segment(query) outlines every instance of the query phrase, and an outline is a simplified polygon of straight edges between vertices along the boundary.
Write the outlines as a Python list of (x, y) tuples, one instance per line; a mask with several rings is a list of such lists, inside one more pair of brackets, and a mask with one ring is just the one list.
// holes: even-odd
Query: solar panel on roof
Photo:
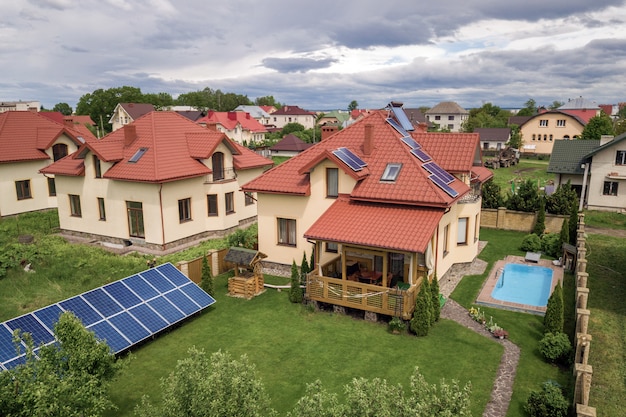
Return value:
[(31, 334), (36, 345), (50, 345), (58, 343), (54, 337), (53, 329), (63, 311), (71, 311), (78, 317), (86, 328), (93, 331), (98, 338), (106, 342), (113, 353), (118, 353), (183, 319), (215, 303), (214, 299), (190, 280), (171, 264), (167, 263), (120, 280), (0, 324), (0, 370), (9, 369), (25, 361), (25, 344), (20, 340), (18, 352), (13, 341), (13, 330), (18, 329), (22, 332)]
[(453, 198), (459, 195), (457, 191), (453, 189), (440, 178), (434, 174), (430, 174), (429, 179), (436, 185)]
[(414, 130), (414, 126), (413, 125), (408, 118), (402, 107), (397, 106), (392, 103), (391, 106), (391, 110), (394, 115), (396, 119), (405, 130), (410, 131)]
[(347, 148), (341, 147), (331, 152), (336, 156), (353, 170), (358, 171), (362, 170), (367, 164), (360, 158)]
[(432, 174), (436, 175), (438, 177), (447, 184), (449, 184), (454, 181), (455, 177), (450, 174), (433, 161), (423, 165), (426, 170)]
[(413, 149), (412, 148), (411, 153), (423, 162), (426, 162), (431, 161), (431, 158), (424, 150), (420, 149)]
[(405, 136), (401, 138), (402, 141), (412, 149), (417, 149), (421, 148), (421, 145), (415, 141), (412, 137), (408, 136)]
[(409, 136), (408, 132), (395, 120), (391, 118), (387, 118), (386, 120), (388, 124), (389, 124), (404, 137), (407, 136)]

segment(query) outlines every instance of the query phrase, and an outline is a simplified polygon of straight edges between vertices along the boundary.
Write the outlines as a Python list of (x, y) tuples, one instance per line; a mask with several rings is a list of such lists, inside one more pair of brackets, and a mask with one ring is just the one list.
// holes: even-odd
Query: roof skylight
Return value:
[(402, 165), (401, 163), (388, 163), (381, 177), (381, 181), (391, 182), (396, 181), (397, 178), (401, 169)]
[(148, 149), (149, 148), (141, 147), (143, 148), (139, 148), (136, 152), (128, 161), (128, 162), (133, 163), (135, 163), (139, 161), (139, 160), (145, 153)]

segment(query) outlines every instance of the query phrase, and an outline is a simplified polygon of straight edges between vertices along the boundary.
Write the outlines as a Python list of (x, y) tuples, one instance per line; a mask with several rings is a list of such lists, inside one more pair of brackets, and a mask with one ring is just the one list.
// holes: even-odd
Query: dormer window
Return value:
[(390, 182), (396, 181), (397, 178), (399, 174), (402, 164), (398, 163), (389, 163), (386, 167), (381, 178), (381, 181)]

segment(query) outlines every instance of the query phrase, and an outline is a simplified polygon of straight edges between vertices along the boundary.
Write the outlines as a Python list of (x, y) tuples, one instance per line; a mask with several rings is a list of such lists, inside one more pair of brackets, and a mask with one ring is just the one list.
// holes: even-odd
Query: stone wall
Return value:
[[(537, 213), (532, 213), (508, 210), (503, 207), (496, 209), (482, 209), (481, 214), (481, 227), (492, 228), (496, 229), (509, 230), (531, 233), (536, 221)], [(546, 213), (545, 220), (545, 233), (560, 233), (563, 222), (567, 216), (561, 215), (555, 215)]]

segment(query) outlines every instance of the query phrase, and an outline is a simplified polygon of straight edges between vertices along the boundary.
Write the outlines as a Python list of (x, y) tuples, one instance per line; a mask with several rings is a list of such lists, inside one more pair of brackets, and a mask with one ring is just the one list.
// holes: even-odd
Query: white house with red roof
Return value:
[(243, 191), (258, 193), (259, 250), (268, 255), (263, 263), (288, 269), (292, 262), (314, 254), (314, 270), (307, 280), (307, 296), (315, 301), (389, 315), (402, 315), (406, 320), (412, 313), (416, 296), (424, 278), (442, 277), (454, 263), (471, 262), (477, 255), (481, 207), (480, 186), (493, 175), (482, 164), (479, 135), (475, 133), (436, 133), (416, 132), (399, 103), (391, 103), (386, 109), (372, 112), (360, 121), (329, 136), (323, 136), (322, 141), (242, 186)]
[(88, 140), (74, 153), (41, 170), (46, 175), (56, 175), (60, 227), (65, 232), (107, 242), (138, 245), (158, 250), (164, 250), (193, 240), (222, 235), (256, 220), (256, 199), (253, 193), (245, 193), (240, 190), (241, 185), (254, 179), (274, 163), (231, 140), (223, 133), (201, 126), (174, 112), (151, 112), (99, 140)]
[(53, 175), (43, 176), (38, 171), (53, 162), (77, 150), (86, 138), (94, 138), (87, 128), (82, 129), (70, 122), (59, 123), (39, 113), (30, 111), (8, 111), (0, 114), (0, 196), (0, 216), (12, 215), (26, 212), (53, 208), (57, 206), (55, 179)]
[(267, 132), (267, 128), (253, 117), (247, 112), (234, 111), (232, 112), (224, 112), (208, 111), (206, 116), (199, 119), (195, 122), (204, 126), (215, 125), (217, 130), (224, 133), (231, 139), (240, 144), (247, 145), (261, 143), (265, 140), (265, 136)]
[(297, 106), (291, 106), (285, 105), (274, 112), (270, 114), (270, 123), (280, 129), (281, 129), (286, 125), (290, 123), (298, 123), (304, 126), (305, 129), (313, 129), (316, 121), (316, 113), (304, 110)]

